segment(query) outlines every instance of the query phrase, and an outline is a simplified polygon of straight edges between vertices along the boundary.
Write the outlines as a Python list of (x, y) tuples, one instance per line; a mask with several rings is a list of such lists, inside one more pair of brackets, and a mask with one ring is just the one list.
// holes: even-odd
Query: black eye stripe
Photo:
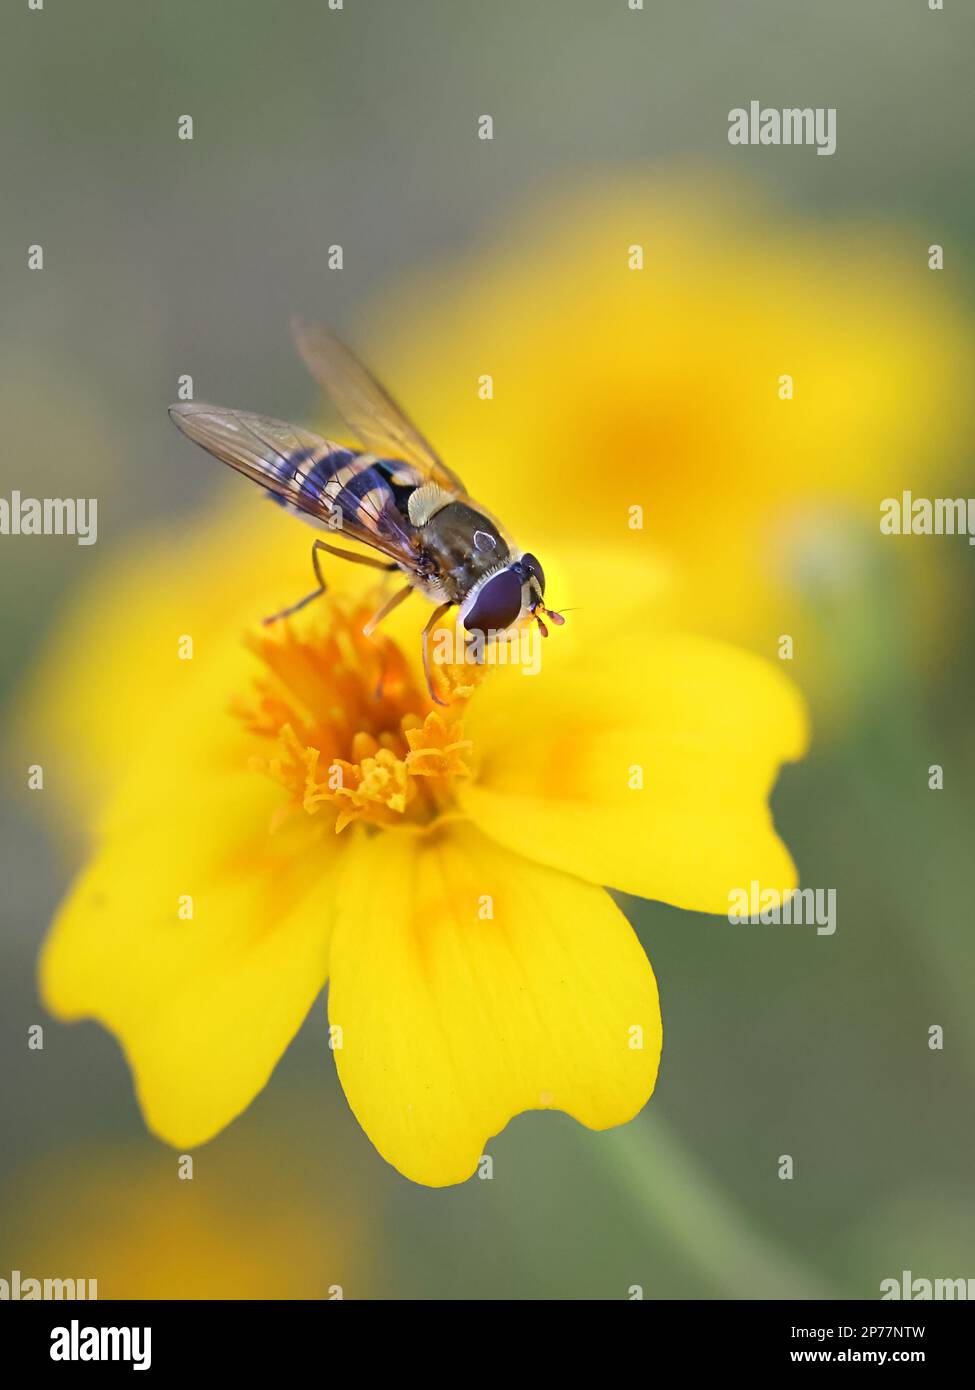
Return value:
[(545, 583), (544, 573), (540, 562), (533, 554), (527, 552), (522, 556), (521, 565), (525, 573), (536, 581), (540, 590), (544, 595)]

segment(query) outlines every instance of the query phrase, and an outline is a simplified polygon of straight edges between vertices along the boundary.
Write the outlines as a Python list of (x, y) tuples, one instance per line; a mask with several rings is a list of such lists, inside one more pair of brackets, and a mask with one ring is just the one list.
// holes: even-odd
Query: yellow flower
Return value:
[(5, 1279), (17, 1268), (23, 1277), (97, 1281), (98, 1299), (298, 1299), (334, 1297), (337, 1285), (346, 1297), (376, 1297), (375, 1279), (367, 1254), (373, 1240), (354, 1181), (344, 1180), (342, 1205), (329, 1201), (307, 1163), (297, 1163), (285, 1140), (244, 1140), (207, 1157), (205, 1176), (179, 1181), (176, 1158), (164, 1164), (141, 1142), (60, 1146), (56, 1155), (33, 1155), (30, 1165), (14, 1171), (0, 1197), (0, 1257)]
[[(864, 581), (857, 564), (864, 543), (896, 553), (879, 535), (880, 502), (907, 487), (931, 496), (962, 474), (971, 421), (972, 330), (941, 275), (928, 269), (927, 236), (916, 228), (860, 221), (824, 223), (791, 217), (725, 178), (703, 170), (698, 177), (611, 175), (549, 194), (522, 217), (510, 216), (484, 246), (382, 298), (367, 335), (375, 361), (422, 424), (436, 422), (437, 444), (463, 475), (492, 477), (492, 503), (501, 515), (516, 513), (527, 535), (537, 523), (567, 546), (575, 543), (581, 514), (590, 540), (636, 558), (649, 541), (668, 573), (671, 610), (681, 625), (748, 644), (773, 657), (781, 634), (793, 636), (798, 677), (822, 706), (836, 704), (844, 681), (809, 601), (819, 574), (858, 597)], [(912, 575), (903, 619), (927, 654), (946, 549), (895, 550)], [(477, 382), (491, 376), (494, 397), (482, 400)], [(523, 468), (497, 467), (514, 449)]]
[[(184, 1149), (218, 1134), (260, 1091), (327, 979), (334, 1060), (353, 1112), (381, 1154), (409, 1178), (434, 1186), (462, 1181), (474, 1171), (487, 1140), (525, 1109), (563, 1109), (594, 1130), (626, 1122), (653, 1092), (662, 1037), (654, 975), (631, 927), (604, 887), (725, 914), (730, 891), (753, 882), (788, 893), (797, 881), (766, 804), (780, 762), (801, 756), (806, 738), (802, 702), (777, 668), (712, 640), (675, 635), (652, 621), (650, 569), (599, 554), (544, 554), (550, 595), (585, 605), (547, 645), (540, 675), (497, 669), (444, 711), (431, 706), (418, 665), (418, 612), (398, 609), (382, 647), (360, 637), (367, 595), (356, 567), (334, 566), (335, 592), (287, 624), (240, 640), (257, 618), (300, 589), (308, 552), (278, 510), (257, 506), (192, 536), (146, 541), (118, 562), (70, 614), (35, 688), (28, 724), (52, 765), (76, 782), (72, 811), (94, 838), (94, 853), (59, 913), (41, 959), (42, 996), (59, 1018), (97, 1017), (122, 1041), (149, 1128)], [(633, 594), (633, 605), (601, 603), (606, 589)]]

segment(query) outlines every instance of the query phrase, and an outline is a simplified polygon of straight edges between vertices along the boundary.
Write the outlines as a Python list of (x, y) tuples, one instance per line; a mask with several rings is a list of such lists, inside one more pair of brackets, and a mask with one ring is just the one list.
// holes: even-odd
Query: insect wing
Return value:
[(418, 472), (417, 483), (432, 480), (447, 491), (463, 496), (467, 492), (460, 478), (445, 466), (434, 450), (385, 389), (349, 349), (327, 329), (294, 319), (291, 324), (296, 345), (310, 373), (330, 398), (353, 434), (379, 456), (403, 462)]
[(325, 488), (333, 473), (331, 461), (340, 448), (316, 434), (272, 417), (198, 403), (170, 406), (170, 416), (181, 431), (205, 450), (270, 491), (286, 505), (310, 519), (339, 530), (407, 565), (414, 560), (413, 529), (396, 507), (375, 500), (353, 512), (342, 506), (343, 489), (333, 496)]

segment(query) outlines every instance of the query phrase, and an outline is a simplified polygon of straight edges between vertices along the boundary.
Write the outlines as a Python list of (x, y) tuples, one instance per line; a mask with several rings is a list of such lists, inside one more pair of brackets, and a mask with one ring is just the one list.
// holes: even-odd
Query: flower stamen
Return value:
[(470, 692), (470, 671), (462, 672), (465, 685), (451, 680), (455, 703), (447, 709), (434, 709), (404, 655), (394, 643), (383, 637), (383, 648), (361, 633), (367, 611), (334, 599), (299, 631), (288, 621), (248, 636), (247, 645), (263, 663), (250, 700), (238, 701), (235, 711), (258, 740), (275, 744), (272, 752), (255, 752), (250, 765), (274, 779), (289, 792), (289, 804), (278, 813), (275, 824), (291, 811), (331, 815), (336, 833), (358, 820), (384, 827), (430, 822), (451, 806), (455, 779), (470, 777), (471, 740), (463, 738), (461, 693)]

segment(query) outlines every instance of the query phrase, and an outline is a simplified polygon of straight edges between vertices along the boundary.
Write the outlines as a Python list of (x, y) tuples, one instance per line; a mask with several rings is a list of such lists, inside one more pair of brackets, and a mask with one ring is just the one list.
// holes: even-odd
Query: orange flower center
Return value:
[(301, 630), (288, 620), (248, 635), (245, 642), (263, 663), (251, 697), (233, 707), (249, 731), (273, 746), (252, 759), (252, 766), (270, 775), (290, 793), (282, 815), (299, 808), (311, 815), (329, 813), (338, 832), (357, 819), (385, 826), (431, 822), (451, 804), (455, 779), (471, 775), (467, 759), (471, 747), (462, 730), (463, 704), (479, 674), (466, 668), (439, 667), (440, 686), (454, 697), (449, 709), (437, 710), (401, 650), (387, 637), (365, 638), (361, 629), (373, 609), (330, 597), (315, 604), (317, 613)]

